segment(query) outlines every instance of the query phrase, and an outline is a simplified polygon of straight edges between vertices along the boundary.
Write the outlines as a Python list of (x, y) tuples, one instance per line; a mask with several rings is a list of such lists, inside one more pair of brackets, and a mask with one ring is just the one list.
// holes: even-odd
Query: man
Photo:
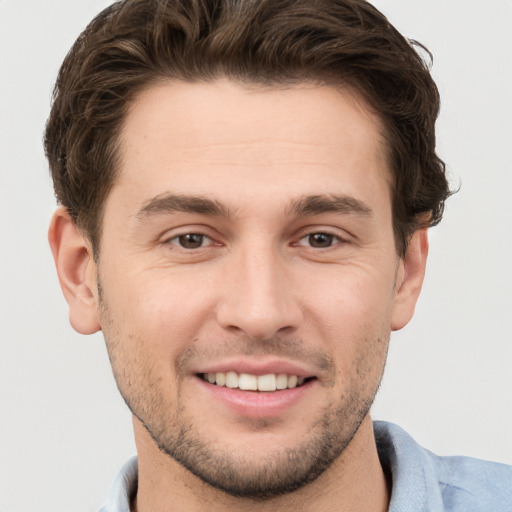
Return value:
[(439, 108), (438, 92), (421, 57), (378, 11), (365, 1), (125, 0), (103, 11), (79, 38), (62, 66), (44, 141), (60, 206), (52, 220), (49, 237), (74, 329), (85, 334), (103, 330), (117, 385), (133, 415), (138, 458), (128, 462), (115, 482), (105, 511), (216, 510), (322, 510), (399, 511), (511, 510), (512, 471), (505, 466), (463, 458), (439, 458), (419, 447), (404, 431), (390, 424), (373, 424), (368, 413), (380, 383), (391, 331), (400, 329), (410, 321), (423, 281), (428, 247), (427, 228), (439, 222), (449, 193), (443, 162), (436, 156), (434, 126)]

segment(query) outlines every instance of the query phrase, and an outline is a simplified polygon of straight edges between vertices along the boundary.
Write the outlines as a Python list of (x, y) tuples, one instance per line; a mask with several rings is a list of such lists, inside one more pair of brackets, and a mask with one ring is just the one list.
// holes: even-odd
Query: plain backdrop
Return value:
[[(405, 35), (425, 43), (435, 55), (433, 71), (442, 95), (442, 113), (438, 125), (438, 153), (447, 162), (454, 185), (461, 185), (461, 191), (448, 202), (444, 223), (431, 231), (431, 252), (424, 289), (413, 323), (393, 336), (386, 375), (374, 409), (374, 418), (392, 420), (407, 429), (420, 443), (440, 454), (463, 454), (512, 463), (512, 266), (512, 129), (512, 0), (379, 0), (375, 3)], [(94, 512), (104, 502), (111, 480), (123, 461), (134, 452), (130, 416), (115, 387), (101, 334), (85, 337), (76, 334), (68, 324), (66, 303), (61, 295), (46, 238), (48, 221), (55, 205), (41, 140), (57, 69), (71, 44), (91, 17), (110, 2), (95, 0), (0, 0), (0, 455), (0, 512)]]

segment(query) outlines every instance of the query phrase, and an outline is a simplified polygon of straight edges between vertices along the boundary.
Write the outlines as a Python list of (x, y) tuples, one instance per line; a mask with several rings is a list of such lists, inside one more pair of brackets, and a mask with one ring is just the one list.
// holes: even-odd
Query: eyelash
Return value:
[[(209, 240), (214, 243), (215, 243), (213, 239), (207, 235), (199, 232), (190, 232), (175, 236), (166, 240), (166, 244), (176, 245), (185, 250), (189, 251), (199, 249), (203, 249), (205, 240)], [(201, 242), (199, 246), (195, 247), (184, 247), (182, 243), (186, 237), (201, 237)]]
[[(302, 246), (301, 242), (307, 239), (309, 243), (307, 247), (315, 249), (331, 249), (334, 245), (341, 244), (345, 242), (342, 238), (334, 234), (324, 231), (319, 231), (317, 232), (313, 232), (307, 234), (301, 238), (299, 240), (295, 245)], [(312, 237), (326, 237), (329, 243), (326, 247), (318, 247), (320, 246), (315, 247), (311, 245)]]
[[(294, 245), (296, 246), (307, 247), (315, 249), (329, 249), (335, 245), (347, 242), (335, 234), (323, 231), (309, 233), (300, 238)], [(215, 241), (206, 234), (198, 232), (190, 232), (175, 236), (166, 240), (165, 243), (177, 246), (187, 251), (191, 251), (206, 248), (205, 242), (209, 241), (208, 246), (215, 245)], [(200, 244), (193, 247), (185, 247), (184, 244), (187, 237), (197, 237), (201, 240), (195, 242)], [(312, 243), (313, 237), (317, 237), (317, 242), (321, 243), (321, 236), (327, 242), (327, 246), (319, 246), (315, 247)], [(301, 243), (306, 240), (308, 244)], [(193, 241), (191, 245), (195, 245)]]

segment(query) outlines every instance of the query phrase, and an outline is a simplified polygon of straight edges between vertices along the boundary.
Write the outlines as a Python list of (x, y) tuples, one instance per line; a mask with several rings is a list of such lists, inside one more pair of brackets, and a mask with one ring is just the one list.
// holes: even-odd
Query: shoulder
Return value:
[(374, 427), (376, 440), (382, 465), (390, 473), (393, 482), (390, 512), (398, 512), (412, 510), (451, 512), (469, 511), (474, 512), (512, 512), (512, 466), (466, 457), (441, 457), (421, 447), (401, 427), (385, 422), (375, 422)]
[(444, 500), (455, 504), (459, 504), (462, 510), (486, 511), (491, 510), (498, 512), (512, 512), (512, 466), (462, 456), (450, 457), (440, 457), (430, 454), (438, 468), (438, 479)]

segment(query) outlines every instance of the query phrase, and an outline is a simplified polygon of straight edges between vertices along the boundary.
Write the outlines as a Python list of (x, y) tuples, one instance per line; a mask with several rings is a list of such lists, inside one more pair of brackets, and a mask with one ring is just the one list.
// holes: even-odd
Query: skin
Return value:
[[(118, 387), (132, 411), (139, 458), (139, 489), (132, 508), (141, 512), (167, 510), (202, 511), (207, 499), (209, 510), (385, 511), (389, 503), (389, 490), (377, 455), (369, 411), (382, 375), (391, 331), (402, 328), (411, 319), (422, 282), (428, 247), (425, 230), (414, 233), (404, 258), (398, 257), (392, 231), (390, 174), (380, 122), (351, 91), (306, 85), (285, 89), (242, 86), (223, 79), (212, 83), (163, 83), (143, 91), (131, 106), (121, 137), (121, 173), (105, 203), (100, 255), (95, 262), (89, 242), (75, 227), (63, 208), (54, 214), (49, 237), (74, 329), (85, 334), (103, 330)], [(274, 409), (263, 404), (242, 409), (226, 405), (215, 386), (205, 383), (197, 374), (231, 368), (271, 369), (289, 365), (309, 379), (297, 397)]]

